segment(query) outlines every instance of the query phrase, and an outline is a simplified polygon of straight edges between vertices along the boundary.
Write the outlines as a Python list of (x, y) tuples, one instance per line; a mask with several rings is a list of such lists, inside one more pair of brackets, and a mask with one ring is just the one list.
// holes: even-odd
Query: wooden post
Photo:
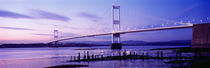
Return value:
[(74, 61), (76, 61), (76, 56), (74, 56)]
[(87, 51), (87, 60), (89, 61), (90, 60), (89, 51)]
[(101, 60), (105, 59), (104, 58), (102, 54), (101, 56)]
[(92, 54), (92, 60), (94, 60), (94, 54)]
[(123, 55), (123, 59), (126, 59), (126, 54), (124, 50)]
[(163, 58), (163, 52), (161, 50), (161, 58)]
[(84, 58), (82, 59), (86, 60), (86, 54), (84, 50)]
[(119, 58), (121, 61), (121, 52), (119, 52)]
[(78, 61), (80, 61), (80, 53), (78, 53)]
[(178, 52), (176, 52), (176, 59), (178, 59), (179, 55), (178, 57)]
[(141, 57), (144, 61), (145, 57), (144, 52), (143, 52)]
[(157, 51), (157, 58), (159, 58), (159, 51)]
[(129, 58), (131, 59), (131, 52), (130, 50)]
[(125, 50), (123, 53), (123, 56), (126, 56)]
[(138, 59), (138, 54), (136, 53), (135, 57), (136, 55), (136, 59)]
[(132, 55), (135, 60), (136, 58), (135, 54), (136, 56), (135, 50), (133, 54), (134, 55)]
[(97, 60), (97, 55), (95, 55), (95, 60)]
[(121, 52), (119, 52), (119, 56), (121, 57)]

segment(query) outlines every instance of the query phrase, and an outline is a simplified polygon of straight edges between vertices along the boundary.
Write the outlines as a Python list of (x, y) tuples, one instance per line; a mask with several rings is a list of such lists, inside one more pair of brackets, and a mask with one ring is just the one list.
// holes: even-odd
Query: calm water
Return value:
[[(0, 68), (41, 68), (51, 66), (69, 64), (86, 64), (90, 66), (88, 67), (96, 67), (119, 68), (140, 68), (138, 67), (145, 68), (154, 68), (152, 67), (159, 68), (166, 68), (170, 67), (169, 65), (165, 64), (163, 60), (155, 60), (151, 59), (147, 60), (123, 60), (105, 61), (100, 61), (82, 62), (65, 62), (65, 61), (70, 59), (70, 56), (77, 56), (80, 51), (82, 57), (84, 52), (85, 51), (89, 51), (90, 54), (105, 55), (103, 56), (112, 55), (117, 55), (118, 53), (119, 52), (126, 51), (126, 53), (133, 52), (138, 52), (136, 53), (141, 54), (144, 52), (148, 52), (150, 56), (155, 55), (156, 51), (150, 51), (150, 49), (157, 48), (165, 48), (184, 47), (190, 47), (188, 46), (122, 46), (124, 47), (120, 50), (111, 50), (109, 46), (102, 46), (100, 47), (71, 47), (53, 48), (6, 48), (0, 49)], [(172, 55), (174, 54), (173, 51), (164, 51), (164, 56)], [(192, 55), (190, 54), (185, 54), (188, 55)]]

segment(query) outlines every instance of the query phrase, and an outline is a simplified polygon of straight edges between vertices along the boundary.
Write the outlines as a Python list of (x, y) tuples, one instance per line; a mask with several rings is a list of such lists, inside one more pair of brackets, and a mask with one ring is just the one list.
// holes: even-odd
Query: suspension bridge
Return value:
[[(113, 23), (112, 28), (112, 32), (103, 33), (95, 34), (86, 35), (73, 37), (58, 39), (53, 40), (47, 43), (54, 43), (55, 46), (57, 43), (57, 42), (61, 41), (74, 39), (81, 38), (90, 37), (99, 36), (108, 35), (112, 35), (112, 40), (111, 49), (121, 49), (122, 47), (120, 40), (120, 35), (123, 34), (139, 32), (156, 31), (163, 30), (180, 29), (188, 28), (192, 28), (193, 32), (192, 33), (193, 37), (192, 38), (192, 47), (206, 47), (210, 48), (210, 40), (207, 39), (210, 39), (210, 23), (194, 24), (189, 23), (191, 22), (185, 23), (181, 22), (178, 24), (186, 24), (184, 25), (174, 26), (164, 27), (163, 28), (164, 24), (161, 25), (162, 27), (155, 28), (143, 29), (139, 29), (123, 31), (120, 30), (120, 5), (112, 5), (112, 18), (113, 22), (111, 23)], [(58, 31), (56, 31), (58, 30), (54, 31), (55, 38), (58, 38)], [(201, 22), (203, 21), (201, 20), (200, 20)], [(178, 23), (173, 23), (176, 24)], [(144, 28), (144, 26), (142, 27)]]

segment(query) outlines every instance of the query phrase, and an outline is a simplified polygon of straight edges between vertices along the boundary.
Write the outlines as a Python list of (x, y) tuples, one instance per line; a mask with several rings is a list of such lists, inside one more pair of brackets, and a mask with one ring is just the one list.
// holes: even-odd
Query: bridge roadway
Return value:
[(49, 43), (56, 42), (66, 40), (74, 39), (88, 37), (100, 36), (105, 35), (118, 34), (123, 34), (130, 33), (141, 32), (154, 31), (164, 30), (177, 29), (190, 28), (192, 28), (193, 25), (186, 25), (182, 26), (178, 26), (166, 27), (156, 28), (146, 29), (132, 30), (126, 31), (112, 32), (104, 33), (94, 34), (79, 36), (73, 37), (60, 39), (51, 41), (47, 43)]

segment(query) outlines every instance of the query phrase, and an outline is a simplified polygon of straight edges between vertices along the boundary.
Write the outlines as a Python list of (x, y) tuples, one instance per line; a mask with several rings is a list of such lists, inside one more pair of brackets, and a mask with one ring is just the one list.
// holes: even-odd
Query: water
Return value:
[[(69, 64), (86, 64), (90, 66), (88, 67), (96, 67), (119, 68), (134, 68), (138, 67), (149, 68), (154, 67), (158, 68), (158, 67), (162, 68), (166, 68), (170, 67), (169, 65), (165, 64), (163, 60), (155, 60), (151, 59), (147, 60), (123, 60), (105, 61), (100, 61), (82, 62), (65, 62), (70, 59), (70, 56), (77, 56), (80, 51), (82, 58), (83, 56), (84, 51), (89, 51), (90, 55), (94, 54), (107, 56), (112, 55), (117, 55), (119, 51), (121, 52), (126, 50), (127, 51), (136, 52), (140, 54), (144, 52), (149, 52), (149, 55), (155, 55), (155, 52), (148, 50), (155, 48), (165, 48), (184, 47), (189, 47), (187, 46), (123, 46), (121, 50), (111, 50), (109, 46), (101, 46), (99, 47), (70, 47), (52, 48), (4, 48), (0, 49), (0, 68), (41, 68), (51, 66)], [(163, 52), (168, 54), (166, 55), (170, 55), (173, 51), (165, 51)], [(130, 52), (125, 52), (128, 53)]]

